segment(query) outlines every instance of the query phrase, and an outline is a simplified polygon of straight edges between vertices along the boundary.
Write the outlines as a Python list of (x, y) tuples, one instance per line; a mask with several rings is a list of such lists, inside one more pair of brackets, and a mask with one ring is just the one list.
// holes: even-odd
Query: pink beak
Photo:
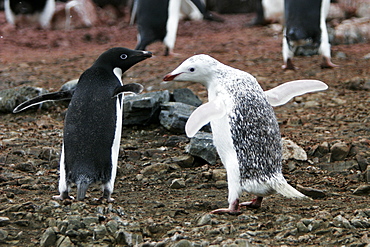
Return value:
[(167, 74), (163, 79), (163, 81), (171, 81), (175, 79), (175, 78), (179, 75), (181, 74), (170, 75), (172, 74)]

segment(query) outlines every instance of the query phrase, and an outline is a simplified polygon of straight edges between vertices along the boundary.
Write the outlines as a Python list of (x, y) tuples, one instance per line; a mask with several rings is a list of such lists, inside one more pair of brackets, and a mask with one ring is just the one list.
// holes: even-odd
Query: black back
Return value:
[(77, 85), (69, 106), (65, 121), (64, 134), (64, 150), (66, 177), (68, 183), (77, 183), (83, 181), (90, 183), (100, 181), (104, 183), (108, 182), (111, 176), (112, 165), (111, 154), (111, 149), (115, 135), (117, 115), (116, 109), (117, 97), (121, 100), (121, 96), (114, 97), (115, 89), (121, 86), (119, 79), (113, 74), (113, 69), (117, 67), (125, 71), (135, 64), (151, 56), (151, 54), (124, 48), (112, 48), (101, 55), (92, 66), (82, 74)]
[(169, 0), (137, 0), (137, 8), (136, 19), (139, 35), (140, 33), (141, 39), (135, 49), (145, 50), (146, 46), (154, 42), (158, 41), (162, 41), (165, 37), (167, 32), (166, 27), (168, 16), (168, 12)]
[(47, 0), (9, 0), (9, 2), (10, 8), (15, 15), (30, 14), (38, 13), (42, 12), (45, 7)]
[(285, 8), (286, 36), (289, 41), (295, 41), (305, 39), (312, 39), (312, 43), (320, 43), (321, 39), (320, 21), (322, 0), (284, 0)]

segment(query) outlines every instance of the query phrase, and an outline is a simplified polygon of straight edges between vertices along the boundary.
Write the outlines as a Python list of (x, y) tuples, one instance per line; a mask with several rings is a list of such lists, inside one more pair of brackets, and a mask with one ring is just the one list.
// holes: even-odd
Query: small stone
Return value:
[(175, 247), (191, 247), (193, 246), (191, 242), (187, 240), (183, 239), (184, 240), (181, 240), (172, 246)]
[(6, 240), (8, 236), (8, 232), (4, 230), (0, 229), (0, 244), (1, 242)]
[(298, 222), (297, 224), (297, 228), (299, 232), (306, 233), (310, 232), (309, 231), (308, 227), (302, 222)]
[(53, 246), (55, 245), (57, 238), (56, 234), (53, 228), (50, 227), (46, 229), (46, 230), (42, 236), (40, 242), (40, 246), (44, 247)]
[(162, 174), (167, 172), (170, 168), (171, 167), (167, 164), (158, 163), (156, 164), (150, 165), (144, 168), (141, 172), (143, 175), (158, 174)]
[[(68, 236), (67, 236), (63, 238), (60, 238), (61, 240), (59, 244), (58, 245), (58, 242), (56, 246), (61, 247), (67, 247), (74, 246), (74, 245)], [(59, 243), (59, 238), (58, 241)]]
[(107, 229), (106, 229), (105, 225), (99, 225), (94, 228), (93, 237), (93, 239), (98, 240), (104, 238), (107, 233)]
[(174, 163), (178, 165), (183, 168), (190, 168), (194, 166), (194, 157), (189, 155), (185, 155), (181, 156), (173, 157), (172, 156), (171, 161)]
[(10, 219), (7, 217), (0, 217), (0, 226), (4, 226), (10, 223)]
[(221, 180), (219, 180), (215, 182), (215, 187), (219, 189), (227, 188), (228, 186), (228, 185), (227, 181)]
[(179, 179), (174, 179), (171, 183), (170, 188), (173, 189), (178, 189), (186, 187), (185, 180), (181, 178)]
[(210, 214), (204, 214), (204, 215), (200, 217), (197, 223), (197, 226), (209, 225), (210, 224), (212, 219)]
[(322, 198), (326, 197), (326, 193), (324, 191), (316, 189), (309, 187), (304, 187), (300, 185), (296, 185), (297, 189), (298, 190), (305, 195), (314, 199)]
[(215, 169), (213, 170), (212, 171), (212, 179), (216, 181), (221, 180), (225, 181), (227, 177), (226, 170), (224, 169)]
[(343, 142), (338, 142), (333, 145), (330, 150), (331, 152), (331, 161), (339, 161), (344, 160), (347, 156), (350, 150), (350, 146)]
[(18, 170), (25, 172), (31, 172), (35, 170), (34, 166), (30, 163), (19, 163), (21, 164), (16, 164), (15, 169)]
[(358, 195), (369, 195), (370, 193), (370, 185), (368, 184), (364, 185), (361, 185), (357, 188), (355, 190), (353, 193), (353, 194)]
[(307, 159), (307, 155), (305, 151), (295, 143), (293, 141), (283, 138), (282, 137), (283, 147), (283, 160), (295, 159), (296, 160), (306, 161)]

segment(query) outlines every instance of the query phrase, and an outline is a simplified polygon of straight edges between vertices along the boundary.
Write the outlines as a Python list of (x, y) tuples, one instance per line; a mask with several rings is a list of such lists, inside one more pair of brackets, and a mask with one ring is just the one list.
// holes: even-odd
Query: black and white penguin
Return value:
[(196, 20), (202, 19), (202, 15), (200, 11), (193, 2), (198, 0), (134, 0), (131, 21), (131, 23), (136, 22), (138, 30), (138, 41), (135, 49), (141, 50), (145, 50), (147, 46), (157, 41), (162, 41), (165, 45), (166, 48), (165, 55), (173, 54), (173, 50), (175, 45), (178, 23), (182, 14), (181, 10), (186, 9), (187, 14), (191, 19)]
[[(77, 200), (83, 200), (90, 184), (100, 182), (103, 187), (103, 198), (112, 201), (111, 194), (113, 190), (117, 166), (123, 116), (123, 98), (122, 93), (129, 92), (140, 93), (143, 88), (140, 84), (134, 83), (122, 85), (121, 74), (137, 63), (152, 56), (150, 52), (117, 47), (110, 49), (99, 56), (95, 63), (81, 75), (75, 89), (68, 91), (53, 93), (38, 99), (38, 104), (43, 100), (62, 100), (72, 96), (65, 119), (63, 142), (60, 164), (59, 196), (55, 196), (54, 199), (65, 199), (70, 198), (69, 191), (72, 183), (77, 184)], [(18, 112), (37, 103), (35, 98), (17, 107), (14, 111)]]
[(49, 28), (50, 26), (51, 20), (54, 14), (55, 8), (55, 0), (39, 0), (35, 1), (33, 0), (5, 0), (4, 5), (5, 12), (7, 21), (13, 25), (16, 25), (22, 18), (26, 18), (28, 20), (37, 20), (42, 28)]
[[(207, 55), (195, 55), (186, 60), (172, 72), (164, 77), (164, 81), (188, 81), (200, 83), (207, 87), (209, 101), (196, 109), (188, 119), (185, 129), (187, 136), (192, 137), (206, 124), (210, 122), (213, 135), (213, 141), (222, 162), (226, 169), (229, 194), (228, 198), (229, 208), (213, 210), (212, 213), (221, 213), (240, 214), (240, 205), (255, 208), (261, 207), (263, 197), (275, 193), (279, 193), (289, 198), (304, 198), (305, 196), (287, 183), (282, 174), (282, 143), (279, 128), (272, 105), (277, 106), (285, 103), (295, 96), (314, 91), (324, 90), (328, 87), (325, 83), (315, 80), (304, 80), (289, 82), (268, 91), (264, 92), (254, 77), (248, 73), (228, 66)], [(258, 197), (250, 202), (239, 203), (239, 197), (243, 190)]]
[(331, 60), (330, 47), (328, 33), (326, 25), (326, 18), (328, 14), (330, 5), (330, 0), (284, 0), (284, 7), (285, 25), (282, 51), (284, 63), (283, 68), (286, 69), (295, 69), (292, 60), (293, 56), (302, 52), (301, 49), (313, 51), (309, 53), (319, 54), (323, 56), (323, 61), (321, 65), (322, 68), (329, 68), (338, 67)]

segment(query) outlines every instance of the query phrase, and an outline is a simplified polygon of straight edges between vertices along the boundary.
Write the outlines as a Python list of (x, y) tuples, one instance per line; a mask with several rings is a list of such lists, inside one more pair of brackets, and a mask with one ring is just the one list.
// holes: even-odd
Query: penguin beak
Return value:
[(150, 57), (152, 57), (152, 53), (148, 51), (143, 51), (143, 55), (142, 53), (143, 57), (149, 58)]
[(179, 73), (174, 75), (168, 74), (163, 78), (163, 81), (170, 81), (174, 80), (177, 76), (181, 74), (182, 73)]

